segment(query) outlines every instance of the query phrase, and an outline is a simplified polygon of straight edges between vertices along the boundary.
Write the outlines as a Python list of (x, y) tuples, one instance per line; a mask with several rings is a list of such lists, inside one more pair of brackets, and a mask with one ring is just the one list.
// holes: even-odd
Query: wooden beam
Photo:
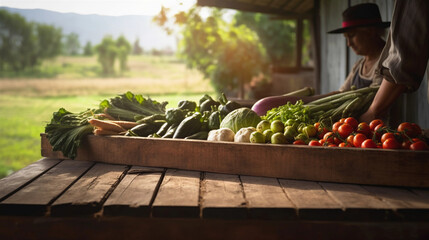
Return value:
[(255, 12), (270, 14), (281, 15), (292, 15), (292, 16), (296, 15), (296, 13), (279, 8), (274, 8), (267, 6), (261, 6), (259, 5), (233, 1), (211, 0), (198, 0), (197, 3), (198, 6), (214, 7), (234, 9), (242, 11)]
[(314, 7), (312, 12), (312, 16), (310, 19), (310, 34), (312, 43), (311, 43), (313, 51), (313, 56), (315, 75), (315, 91), (316, 93), (320, 93), (321, 89), (320, 84), (321, 86), (321, 82), (320, 71), (321, 73), (320, 66), (321, 66), (320, 61), (320, 17), (319, 13), (320, 5), (320, 0), (316, 0), (314, 3)]
[(299, 70), (301, 68), (302, 54), (302, 49), (303, 43), (302, 45), (303, 39), (303, 20), (304, 19), (300, 18), (298, 19), (297, 20), (296, 39), (296, 66)]

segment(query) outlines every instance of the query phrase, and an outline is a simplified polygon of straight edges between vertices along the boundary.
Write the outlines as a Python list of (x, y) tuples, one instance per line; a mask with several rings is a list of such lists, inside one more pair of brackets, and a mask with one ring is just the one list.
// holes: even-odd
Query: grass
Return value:
[(85, 69), (97, 67), (96, 59), (89, 57), (64, 57), (43, 65), (50, 69), (43, 70), (48, 72), (52, 69), (57, 69), (56, 77), (50, 78), (0, 78), (0, 178), (5, 176), (41, 158), (40, 151), (40, 133), (44, 132), (45, 125), (52, 118), (52, 113), (62, 107), (72, 112), (79, 112), (89, 108), (96, 108), (101, 100), (116, 96), (127, 91), (142, 94), (158, 101), (169, 101), (167, 108), (177, 106), (178, 101), (185, 99), (197, 101), (204, 93), (215, 94), (213, 89), (207, 80), (204, 80), (198, 72), (187, 69), (184, 64), (171, 57), (167, 58), (143, 56), (129, 58), (129, 68), (128, 76), (109, 78), (92, 77)]

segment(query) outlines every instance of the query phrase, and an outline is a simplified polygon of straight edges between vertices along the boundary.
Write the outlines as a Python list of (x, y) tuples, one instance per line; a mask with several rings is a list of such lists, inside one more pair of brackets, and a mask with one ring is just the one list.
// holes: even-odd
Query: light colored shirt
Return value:
[[(381, 75), (387, 80), (399, 84), (405, 84), (410, 92), (418, 89), (424, 77), (425, 71), (427, 67), (429, 55), (429, 0), (396, 0), (388, 40), (381, 56), (381, 60), (377, 68), (376, 73)], [(429, 94), (428, 95), (429, 102)]]
[(366, 80), (371, 81), (373, 82), (369, 85), (372, 86), (380, 85), (383, 79), (382, 75), (376, 74), (376, 70), (378, 66), (378, 64), (377, 63), (372, 66), (370, 70), (365, 74), (363, 74), (363, 67), (365, 62), (365, 58), (361, 58), (355, 63), (347, 77), (344, 83), (340, 88), (339, 91), (342, 91), (340, 92), (351, 90), (351, 86), (353, 85), (353, 80), (358, 73), (360, 78)]

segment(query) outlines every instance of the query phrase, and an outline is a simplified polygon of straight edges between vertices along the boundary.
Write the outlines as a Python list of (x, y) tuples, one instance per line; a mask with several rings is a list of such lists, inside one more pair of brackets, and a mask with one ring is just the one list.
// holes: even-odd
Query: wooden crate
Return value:
[[(429, 151), (390, 150), (372, 149), (344, 148), (314, 147), (298, 145), (253, 144), (247, 143), (213, 142), (200, 140), (168, 139), (117, 136), (98, 136), (90, 135), (83, 140), (76, 160), (80, 160), (153, 167), (162, 167), (232, 174), (332, 182), (393, 186), (429, 187)], [(65, 158), (60, 152), (54, 152), (45, 134), (41, 134), (42, 140), (42, 156), (50, 158)]]

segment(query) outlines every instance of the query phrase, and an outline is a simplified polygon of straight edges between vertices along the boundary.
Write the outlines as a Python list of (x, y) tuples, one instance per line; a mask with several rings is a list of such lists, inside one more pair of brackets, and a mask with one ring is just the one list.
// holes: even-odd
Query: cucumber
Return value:
[(201, 131), (199, 132), (198, 132), (187, 137), (184, 138), (187, 139), (194, 139), (203, 140), (207, 140), (208, 136), (208, 132), (206, 131)]

